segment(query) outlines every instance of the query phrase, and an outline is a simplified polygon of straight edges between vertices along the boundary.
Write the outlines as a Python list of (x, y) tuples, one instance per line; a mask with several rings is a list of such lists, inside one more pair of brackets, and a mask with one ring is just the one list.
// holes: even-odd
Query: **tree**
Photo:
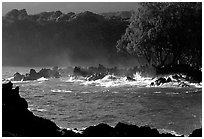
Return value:
[(202, 3), (191, 3), (187, 2), (179, 3), (149, 3), (140, 3), (140, 7), (137, 12), (135, 12), (131, 19), (131, 22), (122, 38), (118, 42), (117, 47), (118, 52), (127, 53), (134, 55), (139, 59), (144, 58), (151, 65), (155, 67), (161, 67), (166, 65), (175, 64), (187, 64), (190, 66), (197, 66), (201, 67), (202, 55)]

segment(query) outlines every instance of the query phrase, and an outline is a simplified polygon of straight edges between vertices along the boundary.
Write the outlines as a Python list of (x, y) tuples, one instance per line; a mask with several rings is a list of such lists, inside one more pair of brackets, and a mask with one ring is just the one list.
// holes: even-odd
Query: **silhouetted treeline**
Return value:
[(135, 11), (120, 11), (116, 12), (108, 12), (102, 13), (100, 14), (108, 18), (113, 18), (111, 17), (120, 18), (121, 17), (125, 19), (130, 19), (132, 15), (134, 12)]
[(107, 17), (100, 15), (87, 11), (83, 13), (76, 14), (72, 12), (65, 14), (59, 11), (51, 12), (43, 12), (38, 14), (32, 15), (28, 15), (25, 9), (19, 10), (14, 9), (6, 14), (3, 18), (2, 25), (2, 43), (3, 61), (3, 65), (26, 66), (32, 65), (36, 66), (41, 65), (41, 66), (50, 65), (69, 65), (70, 63), (74, 65), (79, 64), (84, 64), (86, 63), (90, 65), (96, 63), (106, 63), (111, 64), (116, 63), (120, 63), (119, 56), (117, 55), (115, 46), (117, 41), (124, 32), (129, 22), (127, 18), (115, 17)]

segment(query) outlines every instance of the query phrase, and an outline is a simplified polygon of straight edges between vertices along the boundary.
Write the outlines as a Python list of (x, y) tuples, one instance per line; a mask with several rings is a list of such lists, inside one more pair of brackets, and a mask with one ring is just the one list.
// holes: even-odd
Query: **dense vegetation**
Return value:
[(192, 3), (188, 2), (178, 3), (158, 3), (154, 2), (152, 3), (140, 3), (140, 7), (138, 11), (139, 12), (135, 12), (131, 19), (131, 22), (127, 29), (125, 33), (118, 42), (117, 47), (118, 51), (124, 54), (130, 54), (135, 56), (141, 61), (145, 61), (149, 65), (154, 67), (157, 69), (166, 68), (164, 67), (172, 68), (172, 70), (179, 70), (183, 67), (181, 65), (195, 69), (200, 69), (202, 66), (202, 3)]
[(6, 14), (3, 18), (2, 33), (3, 31), (2, 38), (3, 65), (24, 66), (34, 66), (38, 65), (44, 66), (49, 65), (53, 66), (62, 64), (66, 65), (73, 64), (73, 65), (77, 64), (81, 65), (86, 63), (91, 65), (101, 63), (105, 63), (109, 62), (110, 65), (114, 63), (119, 63), (118, 57), (115, 46), (118, 40), (124, 32), (129, 22), (126, 18), (122, 18), (119, 16), (104, 16), (90, 12), (85, 12), (77, 14), (71, 12), (66, 14), (59, 11), (53, 12), (45, 12), (34, 15), (28, 15), (25, 9), (19, 10), (14, 9)]
[[(13, 10), (3, 16), (2, 35), (3, 65), (20, 65), (24, 66), (35, 65), (43, 66), (50, 65), (52, 66), (61, 64), (66, 65), (81, 65), (86, 64), (90, 66), (98, 65), (100, 63), (104, 65), (108, 64), (112, 67), (120, 64), (123, 65), (129, 62), (129, 66), (134, 67), (139, 63), (145, 67), (149, 65), (150, 69), (155, 68), (157, 72), (169, 72), (173, 71), (184, 72), (194, 72), (194, 70), (200, 70), (202, 66), (202, 3), (183, 2), (179, 3), (161, 3), (154, 2), (150, 3), (140, 3), (140, 8), (134, 12), (132, 11), (128, 12), (126, 11), (122, 12), (95, 14), (91, 12), (87, 12), (76, 14), (71, 12), (66, 14), (59, 11), (53, 12), (45, 12), (34, 15), (28, 15), (26, 10)], [(136, 59), (126, 58), (132, 56)], [(117, 50), (120, 52), (118, 55)]]

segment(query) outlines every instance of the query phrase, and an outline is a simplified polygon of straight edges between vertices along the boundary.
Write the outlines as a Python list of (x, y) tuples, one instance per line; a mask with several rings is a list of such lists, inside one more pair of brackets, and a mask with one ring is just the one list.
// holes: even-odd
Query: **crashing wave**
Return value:
[(27, 83), (32, 81), (22, 81), (24, 80), (19, 81), (7, 80), (6, 80), (2, 83), (6, 83), (10, 81), (15, 84), (16, 83)]
[(46, 112), (48, 110), (39, 108), (34, 108), (28, 107), (27, 109), (30, 111), (35, 111), (42, 112)]
[(178, 88), (183, 87), (183, 84), (190, 87), (198, 88), (202, 88), (202, 83), (191, 83), (185, 80), (185, 75), (181, 75), (180, 74), (181, 78), (180, 82), (174, 78), (173, 79), (173, 75), (167, 75), (162, 77), (166, 79), (166, 81), (169, 77), (171, 80), (171, 82), (161, 84), (157, 86), (151, 86), (151, 83), (154, 82), (160, 78), (161, 77), (144, 77), (140, 72), (137, 72), (133, 75), (132, 79), (131, 77), (123, 76), (117, 76), (110, 74), (109, 74), (105, 76), (101, 79), (93, 80), (89, 80), (89, 77), (73, 76), (69, 76), (68, 79), (65, 79), (62, 81), (74, 83), (78, 83), (82, 85), (91, 85), (105, 87), (113, 87), (124, 86), (128, 86), (147, 87), (151, 87), (170, 88)]
[(161, 133), (169, 133), (176, 136), (182, 136), (182, 134), (180, 134), (176, 133), (176, 131), (165, 129), (159, 129), (157, 130)]
[(56, 93), (71, 93), (73, 91), (69, 90), (64, 90), (56, 89), (52, 89), (51, 92)]
[(68, 79), (61, 79), (62, 81), (69, 82), (82, 82), (86, 80), (86, 78), (81, 76), (70, 76), (72, 75), (68, 76)]
[(24, 81), (23, 79), (19, 81), (15, 81), (14, 78), (15, 77), (10, 77), (6, 79), (2, 79), (2, 83), (6, 83), (10, 81), (13, 83), (25, 83), (37, 81), (39, 82), (43, 81), (47, 81), (49, 79), (42, 77), (36, 80), (28, 80)]
[(42, 77), (38, 79), (36, 80), (38, 81), (47, 81), (49, 79)]

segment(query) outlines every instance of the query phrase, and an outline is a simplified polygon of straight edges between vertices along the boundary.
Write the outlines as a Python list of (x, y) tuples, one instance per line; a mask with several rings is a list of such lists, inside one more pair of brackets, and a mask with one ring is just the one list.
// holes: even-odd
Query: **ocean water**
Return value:
[[(117, 77), (109, 75), (100, 80), (92, 81), (88, 81), (83, 78), (75, 78), (71, 76), (63, 77), (57, 79), (51, 78), (47, 79), (43, 78), (35, 81), (13, 82), (14, 86), (20, 86), (20, 95), (25, 98), (29, 105), (29, 109), (36, 115), (52, 120), (59, 126), (65, 128), (76, 128), (80, 129), (101, 123), (106, 123), (114, 127), (119, 122), (141, 126), (146, 125), (159, 129), (162, 132), (173, 132), (180, 134), (189, 135), (193, 130), (202, 126), (202, 85), (198, 85), (194, 84), (189, 87), (183, 88), (177, 87), (177, 83), (173, 83), (158, 87), (149, 87), (149, 85), (153, 79), (149, 77), (141, 77), (139, 73), (136, 73), (134, 77), (137, 81), (126, 81), (125, 77)], [(2, 67), (2, 81), (6, 82), (5, 80), (13, 76), (14, 72), (18, 72), (24, 74), (29, 72), (30, 68), (28, 67)], [(35, 68), (37, 72), (42, 68)]]

